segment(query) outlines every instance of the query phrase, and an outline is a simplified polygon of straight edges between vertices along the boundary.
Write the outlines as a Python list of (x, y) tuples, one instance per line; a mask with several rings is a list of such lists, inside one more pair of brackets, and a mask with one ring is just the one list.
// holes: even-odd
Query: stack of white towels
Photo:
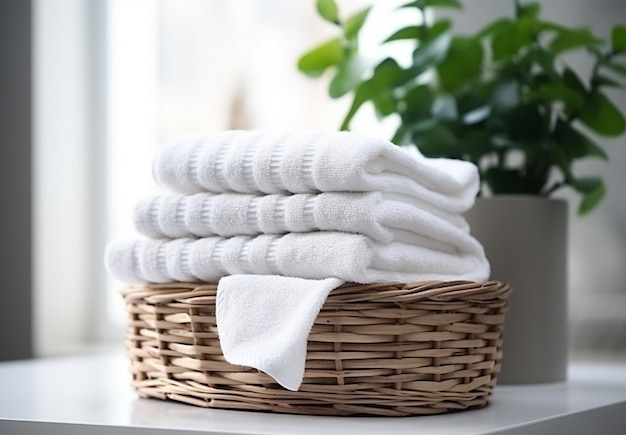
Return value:
[(425, 158), (414, 148), (400, 148), (387, 141), (350, 132), (303, 131), (283, 133), (259, 131), (228, 131), (179, 137), (161, 147), (153, 163), (153, 178), (169, 192), (139, 202), (134, 212), (135, 229), (145, 237), (108, 244), (104, 258), (109, 273), (125, 283), (217, 282), (217, 323), (222, 350), (227, 362), (261, 369), (286, 388), (297, 391), (303, 378), (308, 331), (330, 291), (347, 281), (356, 283), (465, 280), (480, 281), (487, 279), (490, 271), (482, 246), (471, 235), (463, 215), (473, 204), (480, 184), (476, 166), (459, 160)]

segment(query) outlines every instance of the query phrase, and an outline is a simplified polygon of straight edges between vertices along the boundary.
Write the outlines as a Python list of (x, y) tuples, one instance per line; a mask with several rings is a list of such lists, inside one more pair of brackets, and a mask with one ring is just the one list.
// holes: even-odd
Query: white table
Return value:
[(486, 408), (445, 415), (391, 418), (375, 417), (329, 417), (284, 415), (253, 412), (203, 409), (179, 403), (137, 398), (130, 387), (126, 359), (121, 353), (0, 363), (0, 434), (93, 435), (144, 435), (195, 434), (202, 432), (209, 434), (431, 434), (490, 434), (494, 433), (519, 434), (626, 434), (626, 365), (615, 363), (571, 363), (568, 382), (526, 386), (497, 386), (490, 405)]

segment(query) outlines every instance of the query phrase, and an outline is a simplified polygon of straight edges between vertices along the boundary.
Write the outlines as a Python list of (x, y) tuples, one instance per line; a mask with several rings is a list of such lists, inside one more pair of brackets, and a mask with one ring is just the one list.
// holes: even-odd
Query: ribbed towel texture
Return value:
[(290, 232), (340, 231), (363, 234), (383, 243), (410, 238), (409, 233), (437, 238), (437, 232), (449, 243), (455, 244), (455, 239), (469, 239), (467, 222), (459, 215), (443, 211), (432, 205), (405, 195), (376, 192), (357, 193), (337, 192), (327, 192), (318, 194), (296, 194), (290, 195), (276, 194), (262, 195), (231, 193), (216, 194), (202, 193), (187, 195), (160, 195), (138, 202), (134, 212), (134, 226), (139, 233), (152, 238), (173, 238), (273, 234), (282, 234)]
[(308, 279), (340, 278), (345, 281), (361, 283), (381, 282), (451, 280), (468, 280), (477, 281), (485, 279), (485, 264), (480, 257), (480, 244), (468, 237), (463, 250), (456, 250), (450, 245), (423, 237), (423, 244), (413, 244), (398, 242), (380, 244), (363, 235), (340, 232), (325, 231), (314, 233), (288, 233), (284, 235), (265, 234), (257, 236), (210, 237), (197, 239), (153, 240), (140, 240), (121, 242), (110, 245), (107, 254), (109, 269), (117, 272), (116, 276), (126, 282), (133, 283), (149, 282), (162, 283), (178, 281), (185, 282), (216, 282), (224, 276), (246, 274), (291, 276)]
[(200, 192), (283, 193), (313, 193), (337, 191), (359, 192), (374, 191), (401, 193), (415, 197), (449, 211), (462, 213), (473, 205), (479, 184), (476, 168), (466, 162), (448, 159), (426, 159), (413, 148), (401, 148), (383, 140), (350, 132), (310, 132), (304, 131), (281, 134), (258, 131), (226, 131), (212, 134), (182, 136), (172, 141), (163, 148), (154, 162), (153, 175), (158, 183), (173, 191), (187, 194)]
[(145, 237), (108, 244), (105, 254), (106, 267), (113, 276), (127, 283), (187, 281), (218, 282), (217, 303), (217, 322), (223, 354), (230, 363), (254, 367), (273, 376), (284, 387), (296, 391), (302, 381), (308, 332), (329, 292), (346, 281), (363, 283), (393, 281), (465, 280), (480, 281), (488, 278), (489, 266), (481, 245), (472, 237), (462, 213), (472, 206), (479, 187), (476, 166), (463, 161), (424, 158), (416, 149), (400, 148), (386, 141), (350, 132), (304, 132), (274, 133), (259, 131), (227, 131), (178, 137), (161, 148), (153, 163), (153, 179), (167, 190), (162, 194), (139, 202), (134, 211), (135, 229)]

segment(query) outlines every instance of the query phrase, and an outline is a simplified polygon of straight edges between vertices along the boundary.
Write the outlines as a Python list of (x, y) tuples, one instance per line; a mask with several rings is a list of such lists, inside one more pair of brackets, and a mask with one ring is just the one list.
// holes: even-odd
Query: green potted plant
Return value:
[[(566, 269), (567, 209), (565, 202), (552, 196), (562, 188), (571, 188), (580, 195), (579, 214), (591, 212), (607, 193), (603, 178), (578, 175), (574, 163), (591, 157), (608, 161), (607, 154), (595, 140), (596, 136), (618, 137), (626, 130), (625, 116), (607, 95), (611, 89), (623, 89), (626, 76), (626, 26), (614, 26), (609, 42), (593, 34), (589, 29), (571, 27), (542, 19), (540, 4), (515, 2), (513, 15), (496, 19), (469, 35), (455, 34), (450, 16), (463, 8), (459, 0), (413, 0), (400, 7), (418, 10), (419, 22), (396, 30), (381, 45), (395, 44), (399, 40), (409, 41), (411, 64), (403, 66), (391, 56), (368, 62), (359, 43), (359, 33), (368, 20), (369, 7), (344, 20), (333, 0), (317, 0), (318, 15), (338, 27), (338, 35), (306, 52), (297, 63), (300, 70), (311, 77), (332, 73), (329, 90), (332, 99), (350, 95), (352, 102), (339, 128), (349, 130), (353, 118), (365, 103), (372, 104), (378, 117), (394, 116), (400, 121), (391, 141), (399, 145), (414, 144), (425, 156), (464, 159), (477, 164), (482, 180), (481, 197), (467, 216), (474, 234), (483, 244), (492, 265), (492, 277), (512, 282), (514, 290), (507, 322), (501, 381), (510, 383), (554, 381), (565, 378), (567, 355)], [(568, 65), (566, 55), (574, 52), (587, 53), (592, 71), (585, 77)], [(528, 350), (527, 343), (543, 347)], [(446, 8), (447, 17), (438, 13)]]

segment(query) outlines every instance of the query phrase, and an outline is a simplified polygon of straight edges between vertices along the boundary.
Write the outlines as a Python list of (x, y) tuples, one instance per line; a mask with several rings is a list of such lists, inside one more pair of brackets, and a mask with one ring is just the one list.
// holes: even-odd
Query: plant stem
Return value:
[(548, 197), (557, 190), (562, 187), (565, 186), (565, 183), (561, 181), (562, 182), (556, 182), (548, 189), (547, 189), (543, 195), (543, 196)]
[(496, 152), (498, 168), (499, 168), (503, 170), (505, 169), (505, 151), (501, 149)]
[(592, 70), (590, 82), (590, 92), (592, 93), (596, 91), (598, 87), (597, 82), (593, 79), (598, 76), (600, 68), (604, 62), (608, 62), (613, 58), (613, 53), (609, 52), (604, 55), (602, 59), (597, 56)]
[(420, 35), (420, 40), (423, 42), (427, 40), (428, 38), (428, 29), (426, 21), (426, 12), (424, 7), (418, 7), (419, 12), (420, 10), (421, 18), (421, 23), (419, 27)]
[(520, 18), (521, 6), (519, 0), (515, 0), (514, 2), (515, 12), (515, 16), (516, 18)]

